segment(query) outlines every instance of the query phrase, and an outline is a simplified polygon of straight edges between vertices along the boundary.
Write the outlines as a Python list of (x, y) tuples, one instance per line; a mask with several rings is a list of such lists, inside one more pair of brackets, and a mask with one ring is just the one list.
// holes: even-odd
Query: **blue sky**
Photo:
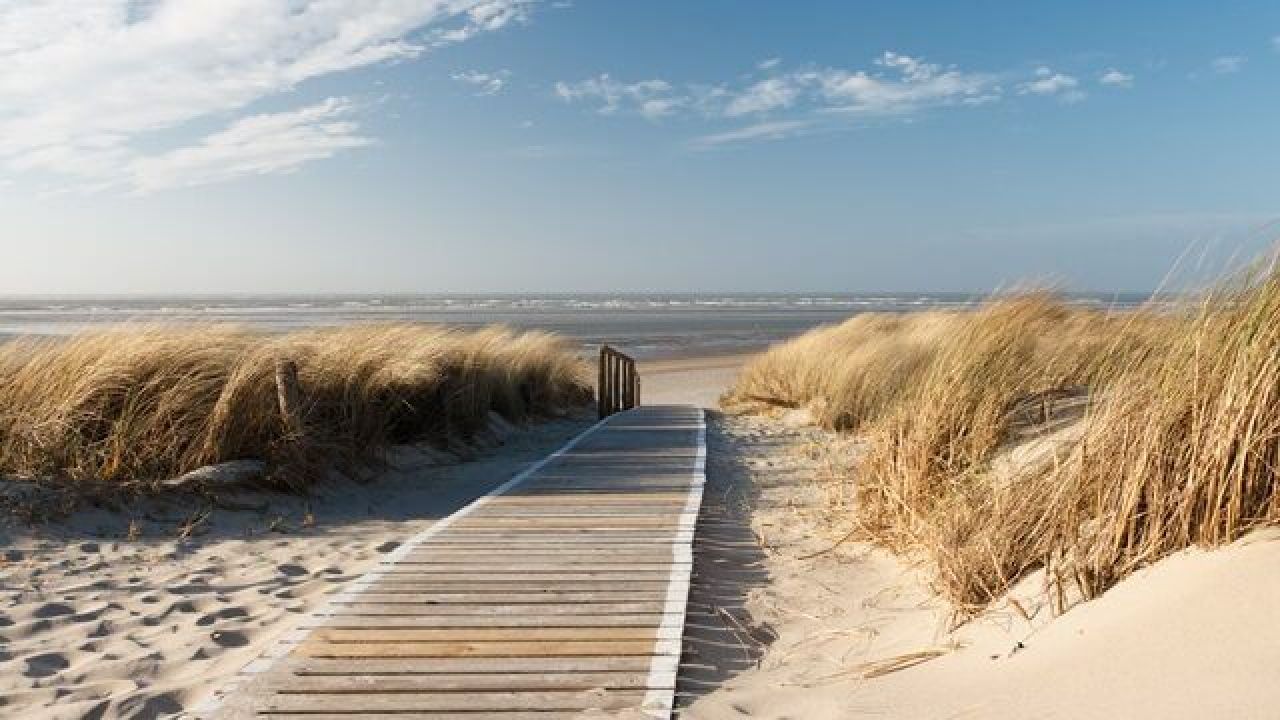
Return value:
[(1274, 240), (1280, 171), (1274, 156), (1280, 117), (1280, 4), (1260, 2), (917, 3), (544, 0), (223, 0), (25, 0), (0, 4), (0, 213), (5, 218), (0, 293), (355, 291), (786, 291), (985, 290), (1029, 280), (1084, 290), (1144, 290), (1159, 284), (1181, 256), (1181, 275), (1255, 253)]

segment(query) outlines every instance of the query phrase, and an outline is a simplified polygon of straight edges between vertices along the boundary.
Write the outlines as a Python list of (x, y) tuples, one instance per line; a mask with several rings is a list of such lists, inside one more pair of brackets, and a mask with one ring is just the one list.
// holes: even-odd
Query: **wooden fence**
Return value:
[(598, 414), (602, 419), (614, 413), (633, 408), (640, 404), (640, 381), (635, 362), (632, 358), (606, 345), (600, 348), (597, 392)]

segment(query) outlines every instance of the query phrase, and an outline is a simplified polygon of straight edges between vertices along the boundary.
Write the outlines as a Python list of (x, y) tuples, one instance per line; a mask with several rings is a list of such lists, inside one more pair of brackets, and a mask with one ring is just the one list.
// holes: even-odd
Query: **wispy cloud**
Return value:
[(467, 71), (453, 74), (452, 79), (472, 86), (476, 96), (488, 96), (497, 94), (503, 90), (511, 75), (510, 70), (502, 69), (491, 72)]
[(691, 141), (691, 146), (697, 149), (708, 149), (717, 146), (736, 143), (769, 140), (776, 140), (794, 136), (801, 133), (813, 125), (809, 121), (776, 121), (759, 123), (728, 131), (701, 136)]
[(929, 63), (909, 56), (889, 52), (876, 59), (872, 71), (831, 68), (810, 68), (783, 73), (775, 71), (781, 62), (772, 58), (756, 65), (767, 74), (739, 86), (696, 84), (676, 85), (665, 80), (655, 79), (626, 84), (604, 75), (574, 83), (562, 82), (556, 84), (556, 93), (565, 102), (592, 102), (601, 114), (611, 115), (629, 112), (654, 119), (683, 112), (714, 118), (756, 118), (791, 109), (808, 111), (881, 116), (904, 115), (943, 105), (975, 105), (997, 100), (1002, 91), (994, 75), (968, 72)]
[(1134, 76), (1116, 69), (1112, 68), (1106, 71), (1099, 76), (1098, 81), (1101, 85), (1118, 88), (1131, 88), (1134, 83)]
[[(214, 134), (187, 148), (144, 154), (139, 148), (159, 132), (182, 127), (193, 121), (237, 113), (256, 101), (291, 91), (307, 80), (365, 66), (417, 57), (427, 50), (524, 21), (531, 6), (529, 0), (373, 0), (228, 0), (221, 2), (102, 0), (48, 0), (38, 3), (0, 4), (0, 162), (12, 169), (67, 175), (87, 184), (116, 185), (137, 181), (154, 190), (165, 183), (129, 174), (129, 168), (195, 166), (216, 154), (206, 143), (221, 146), (247, 130), (233, 119), (226, 136)], [(306, 159), (327, 154), (292, 154), (288, 145), (298, 134), (275, 135), (284, 157), (303, 157), (303, 161), (261, 164), (265, 172), (293, 170)], [(243, 118), (251, 130), (257, 117), (289, 118), (289, 112)], [(317, 105), (292, 111), (299, 118), (310, 117)], [(211, 172), (209, 181), (245, 173)], [(255, 154), (264, 152), (266, 136), (253, 144)], [(194, 170), (176, 184), (195, 184)], [(168, 176), (157, 170), (147, 177)]]
[[(775, 57), (756, 63), (755, 70), (733, 82), (677, 84), (661, 78), (628, 83), (606, 74), (578, 82), (557, 82), (556, 93), (564, 102), (585, 104), (603, 115), (639, 115), (653, 120), (675, 116), (699, 118), (715, 123), (744, 122), (748, 124), (704, 134), (691, 141), (692, 147), (709, 147), (738, 142), (779, 139), (805, 133), (847, 127), (869, 119), (906, 120), (932, 110), (982, 106), (1005, 100), (1007, 84), (1017, 95), (1050, 97), (1068, 105), (1087, 98), (1077, 77), (1042, 66), (1029, 71), (983, 72), (930, 62), (921, 57), (886, 51), (864, 69), (807, 66), (789, 70)], [(1133, 76), (1112, 68), (1099, 76), (1099, 83), (1115, 87), (1131, 87)]]
[(1233, 74), (1241, 71), (1248, 60), (1243, 56), (1223, 56), (1213, 59), (1210, 63), (1210, 68), (1214, 73), (1221, 74)]
[(1036, 69), (1033, 78), (1019, 84), (1017, 90), (1019, 94), (1029, 94), (1058, 97), (1063, 103), (1073, 103), (1081, 101), (1086, 97), (1085, 93), (1079, 89), (1079, 80), (1073, 76), (1062, 73), (1056, 72), (1047, 67), (1041, 66)]
[(623, 112), (634, 112), (652, 120), (674, 114), (691, 103), (691, 98), (677, 94), (671, 83), (657, 79), (626, 83), (616, 81), (607, 74), (574, 83), (562, 82), (555, 83), (555, 94), (566, 102), (586, 101), (595, 103), (600, 114), (611, 115)]
[(222, 131), (209, 135), (196, 144), (153, 156), (138, 158), (127, 166), (131, 186), (139, 193), (223, 181), (248, 175), (292, 172), (308, 161), (330, 157), (343, 150), (371, 145), (374, 141), (358, 134), (358, 124), (346, 118), (353, 112), (353, 105), (348, 98), (331, 98), (323, 102), (293, 111), (250, 116), (236, 121)]

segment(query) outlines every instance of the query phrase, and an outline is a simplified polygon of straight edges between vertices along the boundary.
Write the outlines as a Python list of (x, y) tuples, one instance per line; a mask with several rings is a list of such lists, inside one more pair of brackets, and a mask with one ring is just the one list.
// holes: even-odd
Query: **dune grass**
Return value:
[[(1276, 469), (1280, 464), (1280, 275), (1273, 271), (1254, 275), (1187, 308), (1108, 313), (1070, 308), (1042, 294), (997, 298), (972, 311), (860, 317), (778, 346), (747, 367), (724, 404), (749, 411), (772, 406), (810, 408), (816, 421), (831, 429), (859, 432), (865, 441), (830, 509), (835, 520), (853, 520), (858, 532), (899, 552), (927, 561), (939, 590), (964, 610), (979, 610), (1032, 570), (1045, 568), (1054, 593), (1063, 598), (1069, 584), (1090, 598), (1140, 567), (1187, 546), (1228, 543), (1259, 524), (1280, 519)], [(1047, 459), (1009, 474), (996, 462), (1036, 433), (1054, 441)], [(1068, 432), (1053, 434), (1055, 407), (1065, 397), (1085, 400), (1087, 410)]]
[[(264, 460), (269, 484), (296, 489), (307, 485), (333, 468), (349, 468), (374, 461), (390, 445), (410, 442), (467, 443), (488, 424), (491, 412), (513, 422), (560, 414), (589, 401), (591, 393), (584, 367), (558, 338), (542, 333), (517, 333), (497, 327), (470, 332), (420, 325), (363, 325), (271, 335), (225, 326), (129, 327), (54, 339), (21, 339), (0, 345), (0, 473), (80, 484), (108, 484), (145, 492), (164, 480), (203, 466), (241, 459)], [(283, 360), (297, 366), (297, 416), (293, 424), (282, 415), (277, 395), (276, 367)]]

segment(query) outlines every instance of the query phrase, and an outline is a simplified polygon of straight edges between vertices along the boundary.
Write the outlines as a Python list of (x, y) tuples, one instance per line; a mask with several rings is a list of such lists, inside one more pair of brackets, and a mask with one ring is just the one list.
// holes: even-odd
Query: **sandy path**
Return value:
[(641, 361), (638, 366), (642, 382), (642, 400), (648, 404), (677, 404), (686, 403), (710, 409), (717, 409), (719, 397), (730, 387), (742, 365), (754, 355), (728, 355), (699, 358)]
[(238, 497), (239, 502), (266, 505), (251, 511), (215, 510), (192, 538), (178, 538), (178, 527), (201, 509), (189, 500), (182, 506), (150, 503), (134, 512), (141, 538), (127, 539), (129, 517), (100, 510), (79, 512), (67, 521), (33, 528), (0, 518), (0, 716), (20, 718), (153, 718), (170, 716), (194, 705), (346, 581), (357, 577), (402, 541), (545, 455), (588, 424), (584, 421), (550, 423), (509, 439), (503, 449), (477, 461), (449, 467), (421, 467), (392, 472), (370, 484), (346, 482), (326, 488), (311, 500), (263, 495)]

